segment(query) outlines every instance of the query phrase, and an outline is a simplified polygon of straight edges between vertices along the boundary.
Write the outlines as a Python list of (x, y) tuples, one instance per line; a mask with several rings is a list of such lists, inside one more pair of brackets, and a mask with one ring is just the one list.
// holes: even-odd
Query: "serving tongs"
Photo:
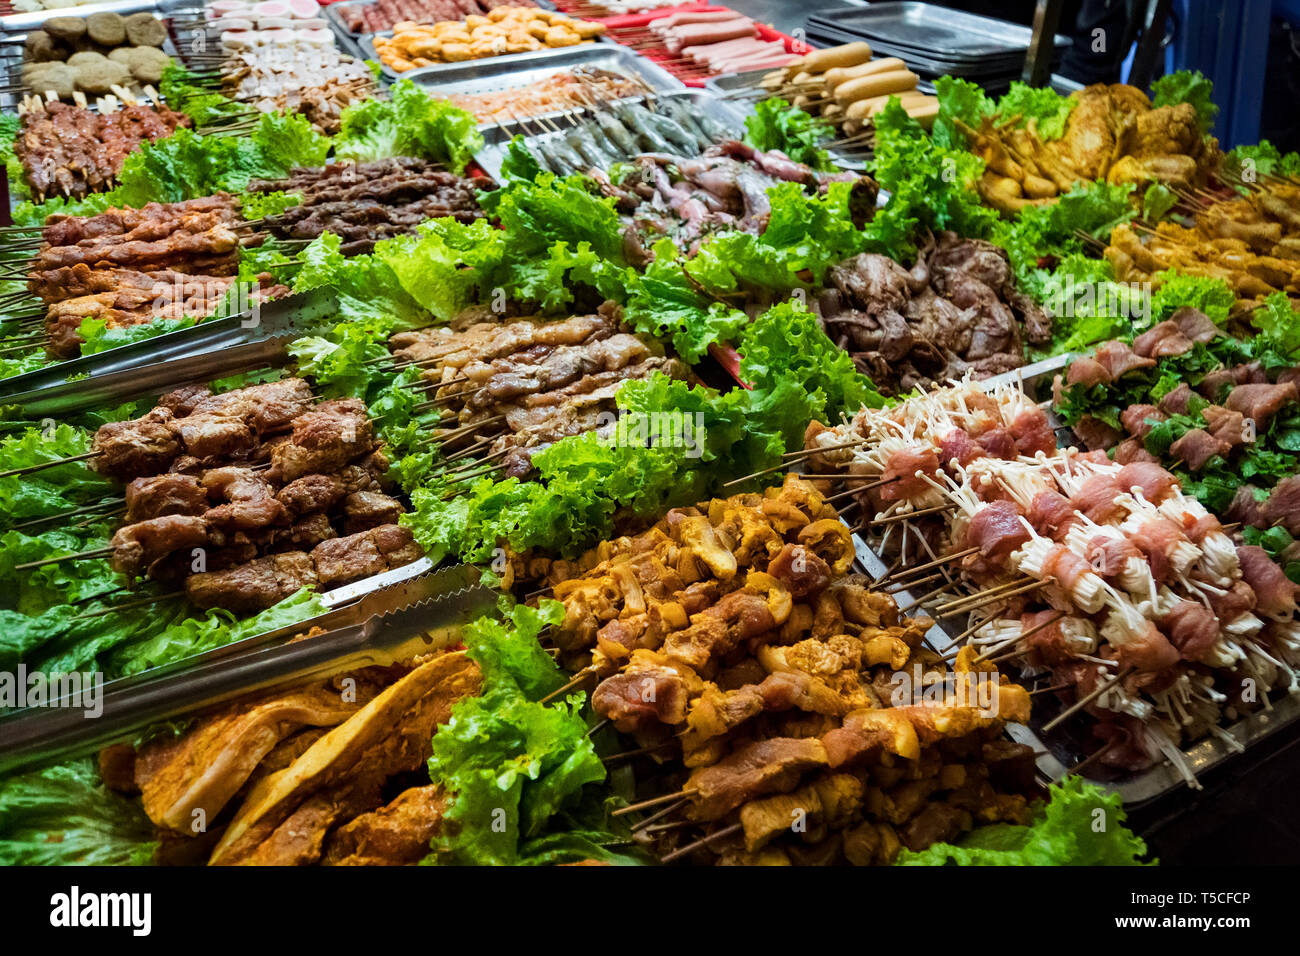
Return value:
[(29, 416), (68, 414), (167, 390), (177, 385), (210, 380), (252, 368), (284, 363), (289, 342), (318, 329), (338, 313), (338, 298), (331, 289), (321, 288), (264, 303), (235, 315), (204, 321), (190, 327), (0, 380), (0, 405), (17, 405)]
[[(464, 565), (401, 580), (316, 618), (266, 633), (169, 665), (103, 684), (97, 708), (72, 692), (41, 707), (30, 707), (0, 719), (0, 774), (85, 754), (112, 743), (130, 739), (152, 726), (204, 711), (253, 692), (311, 682), (367, 666), (389, 666), (461, 643), (462, 625), (492, 609), (498, 593), (480, 584), (480, 570)], [(325, 627), (325, 633), (290, 641), (294, 636)], [(90, 716), (87, 709), (99, 709), (98, 716)]]

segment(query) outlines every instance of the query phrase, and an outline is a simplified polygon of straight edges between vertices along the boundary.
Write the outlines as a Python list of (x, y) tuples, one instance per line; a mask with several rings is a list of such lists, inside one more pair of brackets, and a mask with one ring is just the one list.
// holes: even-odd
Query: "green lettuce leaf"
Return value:
[(454, 172), (461, 173), (484, 143), (473, 115), (451, 104), (448, 100), (435, 98), (409, 80), (400, 80), (390, 88), (386, 99), (373, 98), (353, 103), (342, 111), (340, 132), (333, 142), (337, 158), (364, 162), (399, 156), (417, 157), (444, 164)]
[(1182, 103), (1189, 103), (1195, 108), (1202, 133), (1208, 133), (1214, 124), (1219, 108), (1212, 100), (1213, 83), (1198, 71), (1181, 70), (1161, 77), (1152, 83), (1152, 103), (1155, 108)]
[(482, 694), (460, 700), (453, 707), (451, 717), (434, 735), (429, 766), (430, 778), (454, 795), (443, 833), (436, 837), (426, 864), (527, 865), (573, 861), (606, 854), (596, 843), (613, 835), (598, 832), (608, 826), (608, 818), (578, 822), (571, 814), (581, 806), (583, 788), (606, 779), (606, 772), (587, 733), (589, 727), (580, 714), (585, 694), (576, 693), (549, 705), (537, 702), (564, 684), (565, 676), (537, 641), (540, 631), (563, 620), (563, 605), (544, 599), (536, 609), (517, 604), (508, 611), (505, 623), (486, 617), (465, 627), (466, 652), (483, 670)]
[(41, 865), (115, 866), (152, 864), (158, 846), (154, 828), (137, 800), (108, 790), (102, 783), (93, 758), (84, 758), (46, 768), (9, 777), (0, 782), (0, 866)]
[(1050, 787), (1050, 800), (1040, 807), (1031, 825), (994, 824), (976, 829), (956, 844), (936, 844), (919, 853), (903, 850), (896, 865), (915, 866), (929, 865), (1088, 866), (1123, 866), (1142, 865), (1141, 859), (1147, 852), (1145, 843), (1124, 826), (1126, 817), (1119, 794), (1106, 792), (1076, 775)]
[(829, 155), (819, 144), (834, 138), (834, 129), (828, 122), (812, 115), (784, 100), (774, 97), (758, 102), (744, 122), (745, 130), (744, 142), (762, 151), (780, 150), (791, 159), (819, 170), (832, 170), (836, 168)]

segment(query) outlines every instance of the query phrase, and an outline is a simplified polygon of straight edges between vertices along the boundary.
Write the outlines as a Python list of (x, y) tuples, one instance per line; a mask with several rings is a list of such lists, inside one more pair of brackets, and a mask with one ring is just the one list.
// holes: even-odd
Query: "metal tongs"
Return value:
[(331, 289), (321, 288), (264, 303), (239, 314), (205, 321), (194, 326), (50, 366), (0, 381), (0, 404), (19, 406), (30, 416), (66, 414), (164, 391), (179, 384), (213, 379), (245, 370), (284, 363), (288, 343), (313, 331), (338, 314), (338, 298)]
[[(208, 709), (256, 691), (314, 681), (367, 666), (394, 664), (460, 643), (463, 625), (493, 608), (498, 594), (480, 583), (480, 570), (463, 564), (450, 569), (422, 574), (365, 594), (359, 601), (308, 621), (228, 645), (186, 660), (102, 685), (98, 717), (87, 716), (84, 702), (70, 696), (0, 719), (0, 774), (75, 756), (136, 736), (151, 726)], [(308, 629), (329, 628), (325, 634), (285, 642)]]

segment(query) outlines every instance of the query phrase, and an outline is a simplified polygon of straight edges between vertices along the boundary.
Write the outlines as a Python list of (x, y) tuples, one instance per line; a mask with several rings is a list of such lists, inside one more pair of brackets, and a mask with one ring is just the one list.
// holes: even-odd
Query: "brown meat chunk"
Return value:
[(186, 579), (185, 586), (188, 599), (199, 608), (221, 607), (236, 613), (256, 612), (270, 607), (304, 587), (314, 587), (318, 581), (310, 555), (303, 552), (285, 552), (256, 559), (228, 570), (195, 574)]

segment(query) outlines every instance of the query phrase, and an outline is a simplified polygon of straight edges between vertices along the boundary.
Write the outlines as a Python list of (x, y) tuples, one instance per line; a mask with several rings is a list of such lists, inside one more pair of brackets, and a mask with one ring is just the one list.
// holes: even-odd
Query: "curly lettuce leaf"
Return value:
[(835, 421), (843, 415), (853, 416), (861, 407), (881, 407), (886, 403), (869, 378), (857, 371), (850, 356), (828, 338), (813, 314), (791, 303), (783, 303), (766, 311), (742, 331), (738, 345), (741, 354), (740, 375), (743, 380), (756, 387), (771, 390), (782, 377), (802, 382), (811, 397), (814, 417), (822, 422)]
[(1126, 819), (1120, 795), (1106, 792), (1076, 775), (1050, 787), (1050, 800), (1039, 809), (1031, 825), (994, 824), (976, 829), (956, 844), (936, 844), (921, 852), (903, 851), (895, 865), (913, 866), (956, 865), (1017, 866), (1140, 866), (1147, 851), (1145, 843), (1123, 825)]
[(744, 122), (745, 130), (744, 142), (762, 151), (779, 150), (793, 160), (819, 170), (832, 170), (836, 168), (829, 155), (819, 144), (834, 138), (834, 128), (825, 120), (814, 116), (784, 100), (774, 97), (758, 102)]
[(136, 799), (112, 792), (101, 782), (93, 757), (80, 759), (9, 777), (0, 782), (0, 866), (39, 865), (115, 866), (152, 864), (158, 846), (154, 827)]
[(565, 676), (537, 640), (542, 630), (563, 620), (563, 605), (544, 599), (536, 609), (517, 604), (507, 612), (507, 621), (484, 618), (465, 627), (466, 653), (479, 664), (483, 674), (482, 694), (456, 702), (449, 720), (435, 734), (428, 766), (431, 779), (452, 793), (452, 803), (444, 818), (448, 824), (434, 840), (428, 864), (531, 865), (609, 857), (598, 842), (613, 839), (605, 813), (575, 815), (582, 809), (584, 787), (604, 781), (607, 773), (588, 735), (588, 725), (580, 715), (585, 694), (577, 693), (549, 705), (538, 701), (564, 684)]
[(402, 156), (421, 158), (444, 164), (455, 173), (462, 173), (484, 142), (473, 115), (443, 99), (437, 99), (409, 80), (400, 80), (390, 88), (387, 99), (369, 99), (352, 103), (342, 112), (340, 132), (333, 142), (337, 158), (363, 162)]
[(1152, 83), (1152, 104), (1155, 108), (1189, 102), (1195, 109), (1201, 131), (1206, 134), (1213, 126), (1220, 108), (1212, 101), (1213, 83), (1198, 71), (1180, 70), (1161, 77)]

